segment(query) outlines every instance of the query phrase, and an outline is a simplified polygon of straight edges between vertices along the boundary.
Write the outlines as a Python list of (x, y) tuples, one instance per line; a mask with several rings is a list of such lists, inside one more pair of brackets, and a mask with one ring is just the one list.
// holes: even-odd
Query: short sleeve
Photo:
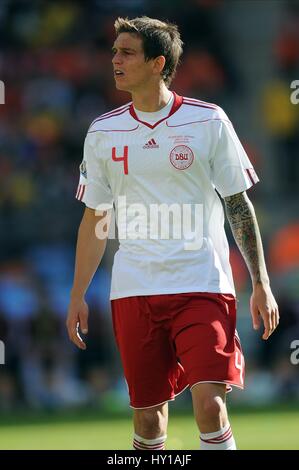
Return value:
[(90, 144), (88, 135), (87, 134), (84, 144), (84, 156), (79, 168), (80, 170), (80, 177), (76, 195), (76, 199), (83, 201), (88, 208), (96, 209), (101, 204), (105, 204), (112, 207), (113, 203), (113, 195), (108, 181), (101, 168), (101, 163), (95, 152), (94, 147)]
[(222, 197), (230, 196), (246, 190), (259, 181), (258, 177), (231, 123), (223, 111), (222, 112), (225, 118), (216, 120), (213, 123), (214, 128), (215, 150), (210, 161), (212, 174), (211, 175), (213, 184)]

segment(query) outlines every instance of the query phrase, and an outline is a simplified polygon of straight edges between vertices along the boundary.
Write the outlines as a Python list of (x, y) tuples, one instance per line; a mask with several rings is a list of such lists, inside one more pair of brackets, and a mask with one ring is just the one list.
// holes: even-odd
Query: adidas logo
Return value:
[(146, 143), (143, 147), (143, 149), (146, 149), (159, 148), (159, 147), (158, 143), (157, 145), (154, 139), (152, 139)]

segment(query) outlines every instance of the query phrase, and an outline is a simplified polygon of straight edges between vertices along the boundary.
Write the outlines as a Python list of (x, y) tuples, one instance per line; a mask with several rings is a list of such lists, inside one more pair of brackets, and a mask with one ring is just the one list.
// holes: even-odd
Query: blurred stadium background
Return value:
[[(238, 327), (247, 359), (247, 391), (232, 392), (229, 402), (235, 432), (241, 448), (299, 448), (299, 366), (291, 363), (291, 342), (299, 338), (299, 193), (299, 106), (291, 103), (291, 82), (299, 78), (299, 2), (283, 0), (98, 0), (78, 1), (0, 0), (0, 79), (5, 83), (5, 103), (0, 106), (0, 339), (5, 345), (5, 364), (0, 366), (0, 448), (111, 448), (111, 434), (115, 435), (118, 448), (131, 448), (131, 426), (128, 420), (128, 398), (112, 333), (108, 300), (112, 259), (117, 246), (116, 241), (110, 241), (104, 260), (89, 290), (90, 326), (87, 352), (78, 351), (69, 343), (64, 326), (73, 272), (76, 232), (84, 207), (74, 199), (85, 134), (89, 124), (96, 116), (128, 101), (128, 95), (115, 91), (111, 65), (111, 48), (114, 38), (113, 22), (116, 16), (146, 15), (174, 21), (179, 25), (185, 45), (183, 59), (172, 87), (179, 93), (219, 104), (229, 115), (262, 181), (249, 194), (255, 205), (262, 231), (268, 265), (281, 313), (280, 329), (265, 343), (261, 339), (261, 333), (253, 332), (249, 310), (250, 278), (228, 230), (231, 246), (231, 256), (239, 302)], [(191, 417), (190, 393), (186, 392), (171, 406), (170, 437), (168, 448), (197, 448), (197, 432)]]

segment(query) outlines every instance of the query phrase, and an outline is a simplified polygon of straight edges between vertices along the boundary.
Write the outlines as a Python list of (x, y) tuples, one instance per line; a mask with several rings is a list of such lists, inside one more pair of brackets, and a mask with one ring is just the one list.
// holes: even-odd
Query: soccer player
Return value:
[[(228, 245), (224, 229), (224, 214), (219, 194), (224, 200), (228, 219), (236, 241), (251, 274), (253, 290), (250, 306), (254, 329), (259, 329), (262, 320), (264, 329), (262, 337), (266, 341), (278, 325), (279, 317), (278, 308), (270, 288), (259, 230), (253, 207), (245, 191), (259, 180), (229, 120), (220, 106), (198, 100), (179, 96), (169, 88), (182, 52), (182, 43), (178, 29), (175, 25), (146, 17), (131, 19), (118, 18), (115, 23), (116, 37), (112, 50), (112, 59), (116, 88), (130, 93), (133, 101), (95, 119), (87, 132), (77, 196), (86, 206), (78, 234), (74, 280), (68, 314), (67, 326), (70, 339), (81, 349), (87, 348), (79, 332), (86, 334), (88, 329), (88, 307), (83, 297), (104, 253), (113, 204), (117, 215), (120, 246), (115, 256), (112, 275), (111, 298), (114, 333), (119, 350), (128, 387), (133, 415), (135, 433), (133, 443), (135, 449), (165, 449), (168, 415), (168, 402), (187, 387), (191, 389), (195, 419), (200, 431), (200, 448), (204, 450), (235, 450), (236, 446), (226, 410), (226, 393), (234, 386), (244, 388), (244, 359), (236, 328), (236, 299), (229, 259)], [(188, 221), (179, 217), (177, 207), (198, 222), (194, 231)], [(164, 217), (160, 225), (154, 215), (158, 207), (160, 216), (165, 208), (169, 208), (168, 227)]]

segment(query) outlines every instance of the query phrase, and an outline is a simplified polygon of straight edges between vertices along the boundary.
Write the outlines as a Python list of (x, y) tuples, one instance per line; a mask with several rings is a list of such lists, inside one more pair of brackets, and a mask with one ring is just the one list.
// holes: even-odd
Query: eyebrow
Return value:
[[(132, 48), (124, 47), (119, 47), (118, 49), (122, 51), (127, 51), (136, 52), (136, 50)], [(117, 49), (117, 47), (113, 46), (111, 50), (114, 51), (118, 50)]]

